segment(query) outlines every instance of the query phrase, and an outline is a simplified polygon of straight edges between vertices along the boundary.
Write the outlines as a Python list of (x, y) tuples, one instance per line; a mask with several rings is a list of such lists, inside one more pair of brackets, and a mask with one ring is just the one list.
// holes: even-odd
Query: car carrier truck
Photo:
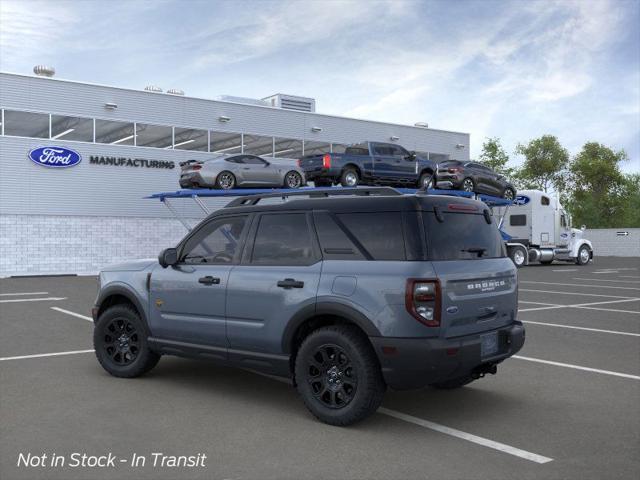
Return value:
[(518, 193), (513, 205), (493, 208), (494, 214), (499, 220), (499, 226), (506, 241), (507, 253), (517, 267), (523, 266), (535, 262), (543, 264), (550, 264), (553, 260), (573, 262), (579, 265), (584, 265), (593, 259), (593, 248), (591, 242), (584, 238), (585, 225), (581, 229), (571, 228), (571, 218), (556, 198), (552, 197), (544, 192), (536, 190), (525, 190)]

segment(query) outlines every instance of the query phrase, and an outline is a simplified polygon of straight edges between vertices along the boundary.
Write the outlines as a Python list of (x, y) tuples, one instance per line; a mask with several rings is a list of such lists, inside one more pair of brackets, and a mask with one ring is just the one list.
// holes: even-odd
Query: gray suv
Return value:
[[(282, 193), (241, 197), (202, 221), (176, 247), (164, 250), (157, 261), (135, 261), (103, 270), (93, 316), (95, 321), (94, 342), (98, 362), (112, 375), (132, 378), (153, 369), (163, 353), (210, 360), (291, 378), (308, 409), (323, 422), (346, 426), (369, 416), (380, 406), (386, 388), (409, 389), (430, 386), (447, 389), (459, 387), (495, 371), (498, 364), (518, 351), (524, 343), (524, 328), (517, 318), (517, 273), (506, 253), (498, 230), (487, 207), (478, 201), (456, 197), (429, 195), (403, 195), (390, 188), (361, 188), (289, 193), (289, 201), (278, 203), (261, 201)], [(303, 194), (329, 198), (300, 198)]]

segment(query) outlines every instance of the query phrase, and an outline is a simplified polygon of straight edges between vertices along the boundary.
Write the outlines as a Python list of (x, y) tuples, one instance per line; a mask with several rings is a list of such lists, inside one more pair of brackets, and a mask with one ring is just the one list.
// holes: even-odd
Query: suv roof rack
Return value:
[(258, 204), (261, 200), (269, 198), (282, 198), (283, 200), (288, 197), (301, 196), (306, 196), (312, 198), (326, 198), (334, 196), (354, 195), (357, 196), (399, 196), (404, 195), (393, 187), (369, 187), (341, 188), (339, 189), (328, 187), (326, 188), (316, 188), (307, 190), (301, 189), (275, 193), (264, 193), (241, 196), (233, 200), (224, 207), (249, 206)]

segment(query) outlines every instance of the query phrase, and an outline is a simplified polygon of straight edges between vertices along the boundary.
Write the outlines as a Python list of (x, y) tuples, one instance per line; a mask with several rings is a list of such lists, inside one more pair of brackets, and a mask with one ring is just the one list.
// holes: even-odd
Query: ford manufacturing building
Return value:
[[(190, 159), (203, 160), (219, 153), (248, 153), (282, 158), (291, 162), (305, 154), (343, 151), (346, 145), (366, 140), (396, 143), (439, 160), (450, 158), (469, 160), (469, 135), (417, 126), (408, 126), (316, 114), (314, 99), (279, 94), (262, 100), (228, 97), (212, 100), (189, 97), (177, 90), (162, 91), (156, 87), (134, 90), (50, 78), (52, 70), (36, 67), (36, 76), (0, 73), (1, 136), (0, 141), (0, 276), (54, 274), (91, 274), (108, 264), (129, 259), (154, 257), (165, 247), (174, 245), (186, 233), (185, 229), (158, 200), (143, 199), (152, 193), (179, 190), (179, 162)], [(66, 168), (47, 168), (31, 160), (28, 154), (37, 149), (42, 159), (55, 154), (54, 148), (65, 148), (77, 153)], [(174, 205), (188, 218), (201, 218), (202, 212), (188, 201), (175, 201)], [(221, 205), (230, 200), (211, 199), (209, 207)]]

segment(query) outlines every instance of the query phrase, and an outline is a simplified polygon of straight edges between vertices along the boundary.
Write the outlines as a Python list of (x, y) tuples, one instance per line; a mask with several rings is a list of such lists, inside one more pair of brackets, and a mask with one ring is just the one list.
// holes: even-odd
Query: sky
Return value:
[(523, 159), (514, 154), (515, 146), (547, 133), (555, 136), (574, 155), (586, 141), (597, 141), (629, 155), (622, 170), (640, 173), (640, 0), (517, 1), (308, 0), (304, 1), (94, 0), (58, 1), (0, 0), (0, 71), (29, 74), (35, 64), (53, 65), (59, 78), (139, 89), (150, 84), (183, 90), (190, 96), (209, 98), (225, 95), (262, 98), (277, 92), (316, 98), (317, 112), (403, 124), (426, 122), (433, 128), (471, 133), (471, 157), (479, 156), (485, 137), (499, 137), (516, 166)]

